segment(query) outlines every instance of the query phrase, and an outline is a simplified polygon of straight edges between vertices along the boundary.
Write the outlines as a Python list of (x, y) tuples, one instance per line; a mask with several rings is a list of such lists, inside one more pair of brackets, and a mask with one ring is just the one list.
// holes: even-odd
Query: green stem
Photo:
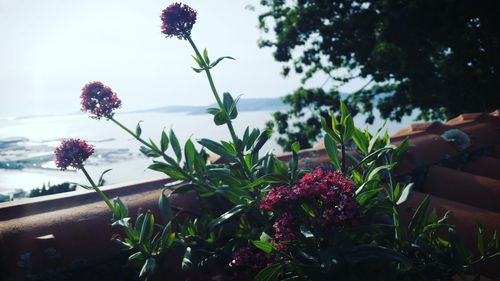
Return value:
[(86, 170), (82, 164), (80, 167), (85, 176), (90, 183), (92, 187), (103, 200), (111, 211), (113, 211), (113, 206), (108, 198), (99, 188), (95, 183)]
[(131, 135), (137, 140), (143, 144), (147, 147), (151, 149), (152, 149), (152, 146), (144, 140), (138, 136), (125, 126), (116, 120), (112, 117), (109, 117), (109, 120), (113, 121), (114, 123)]
[[(145, 141), (145, 140), (138, 136), (125, 126), (118, 121), (112, 117), (107, 118), (112, 121), (121, 128), (131, 135), (137, 140), (148, 148), (155, 151), (156, 152), (160, 153), (163, 157), (167, 157), (166, 153), (157, 150), (149, 143)], [(208, 189), (213, 189), (212, 187), (201, 182), (189, 174), (184, 171), (177, 163), (175, 167), (179, 172), (180, 172), (188, 179), (193, 182), (201, 186), (204, 186), (210, 188)]]
[(347, 171), (346, 168), (346, 156), (345, 145), (343, 141), (342, 140), (341, 146), (341, 150), (342, 158), (341, 156), (342, 172), (345, 176)]
[[(215, 98), (219, 106), (221, 111), (223, 112), (224, 116), (228, 116), (228, 115), (222, 101), (221, 100), (216, 88), (209, 68), (191, 37), (189, 36), (185, 36), (186, 40), (190, 43), (197, 56), (200, 60), (203, 68), (206, 74), (210, 87)], [(243, 153), (238, 149), (237, 152), (237, 156), (239, 160), (245, 175), (249, 178), (250, 173), (244, 159)], [(226, 123), (232, 138), (233, 142), (236, 146), (238, 139), (233, 126), (231, 120), (227, 119)]]
[[(387, 170), (387, 174), (389, 183), (388, 190), (389, 188), (389, 194), (391, 201), (393, 205), (393, 221), (395, 228), (395, 238), (397, 242), (401, 242), (402, 235), (401, 226), (399, 218), (399, 213), (397, 208), (396, 199), (394, 193), (394, 183), (391, 172)], [(385, 160), (385, 163), (390, 163), (391, 158), (386, 155), (384, 156)]]

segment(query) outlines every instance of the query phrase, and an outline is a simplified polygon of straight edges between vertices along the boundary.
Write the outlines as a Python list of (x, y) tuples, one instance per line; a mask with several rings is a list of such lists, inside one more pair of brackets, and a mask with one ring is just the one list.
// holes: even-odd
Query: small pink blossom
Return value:
[[(319, 227), (339, 226), (355, 222), (358, 215), (360, 206), (355, 197), (355, 187), (353, 183), (345, 178), (342, 174), (337, 172), (325, 171), (319, 169), (314, 172), (306, 173), (293, 188), (281, 187), (272, 188), (266, 196), (261, 200), (260, 205), (261, 209), (273, 212), (274, 221), (273, 226), (275, 232), (273, 237), (278, 249), (286, 249), (286, 247), (282, 242), (296, 239), (299, 232), (299, 224), (314, 228)], [(305, 214), (303, 210), (303, 206), (307, 206), (313, 215)]]
[(74, 168), (78, 169), (82, 166), (84, 161), (93, 154), (94, 150), (93, 146), (89, 144), (83, 140), (77, 139), (69, 139), (67, 140), (63, 140), (60, 145), (56, 148), (54, 152), (56, 157), (55, 162), (56, 166), (62, 170), (66, 170), (70, 166)]
[(174, 36), (180, 39), (184, 39), (189, 36), (190, 36), (192, 28), (195, 22), (196, 22), (197, 12), (189, 6), (185, 4), (179, 3), (173, 3), (163, 10), (161, 16), (162, 23), (161, 27), (162, 33), (168, 37), (172, 37)]
[(274, 255), (266, 253), (258, 249), (249, 247), (242, 247), (235, 251), (232, 256), (232, 259), (229, 265), (233, 274), (234, 280), (253, 280), (253, 277), (260, 271), (265, 268), (272, 266), (274, 261)]
[(284, 187), (273, 187), (269, 192), (265, 198), (263, 198), (260, 204), (260, 207), (265, 210), (272, 211), (276, 209), (283, 208), (289, 205), (295, 201), (295, 195), (290, 188)]
[(91, 113), (91, 118), (99, 119), (103, 117), (108, 118), (112, 117), (114, 113), (112, 112), (116, 109), (120, 108), (122, 104), (116, 93), (109, 87), (100, 82), (97, 81), (86, 84), (82, 89), (81, 99), (82, 111), (86, 111)]

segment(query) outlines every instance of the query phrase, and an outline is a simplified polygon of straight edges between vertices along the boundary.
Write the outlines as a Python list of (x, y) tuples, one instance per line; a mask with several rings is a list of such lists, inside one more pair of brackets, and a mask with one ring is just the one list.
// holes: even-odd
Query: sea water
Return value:
[[(104, 119), (96, 120), (90, 118), (84, 114), (74, 114), (70, 115), (20, 118), (0, 120), (0, 194), (10, 194), (20, 189), (28, 191), (33, 188), (40, 187), (43, 183), (57, 184), (67, 181), (87, 184), (86, 180), (81, 171), (69, 169), (65, 171), (57, 170), (54, 163), (54, 149), (64, 138), (79, 138), (85, 140), (95, 146), (95, 153), (86, 162), (86, 168), (94, 178), (98, 178), (101, 172), (107, 169), (113, 169), (104, 177), (108, 184), (146, 179), (160, 178), (162, 174), (146, 169), (152, 160), (145, 157), (139, 151), (140, 144), (124, 131), (111, 122)], [(159, 142), (161, 130), (174, 130), (182, 145), (190, 137), (195, 143), (196, 139), (205, 138), (216, 140), (229, 140), (230, 136), (226, 127), (214, 125), (211, 115), (205, 114), (171, 113), (153, 112), (115, 114), (116, 119), (134, 131), (137, 123), (141, 121), (142, 137)], [(249, 111), (239, 113), (238, 117), (234, 122), (234, 126), (238, 134), (242, 135), (246, 127), (263, 129), (266, 122), (272, 119), (272, 111)], [(402, 123), (388, 122), (387, 127), (390, 133), (404, 126), (411, 121), (412, 117), (406, 117)], [(282, 152), (281, 148), (275, 143), (276, 133), (263, 149), (263, 151), (273, 150), (277, 153)], [(376, 117), (374, 125), (368, 125), (369, 131), (373, 132), (384, 123), (382, 119)], [(355, 125), (362, 128), (366, 126), (364, 116), (356, 116)]]

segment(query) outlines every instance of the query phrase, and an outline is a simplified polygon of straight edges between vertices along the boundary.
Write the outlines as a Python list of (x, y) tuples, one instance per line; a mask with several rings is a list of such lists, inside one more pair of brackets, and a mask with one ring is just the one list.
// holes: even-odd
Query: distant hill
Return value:
[[(281, 98), (249, 98), (245, 99), (243, 98), (239, 100), (237, 105), (238, 111), (260, 111), (279, 110), (283, 110), (288, 108), (288, 106), (282, 103)], [(184, 112), (190, 114), (204, 114), (207, 108), (213, 107), (217, 107), (216, 103), (205, 106), (188, 106), (184, 105), (174, 106), (167, 106), (145, 110), (141, 110), (140, 112), (166, 112), (171, 113)]]

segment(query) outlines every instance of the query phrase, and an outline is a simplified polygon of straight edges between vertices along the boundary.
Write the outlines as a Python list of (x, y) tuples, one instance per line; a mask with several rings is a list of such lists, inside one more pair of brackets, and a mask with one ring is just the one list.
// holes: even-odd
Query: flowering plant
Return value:
[[(189, 280), (329, 280), (435, 280), (470, 271), (471, 260), (461, 259), (454, 253), (461, 251), (452, 227), (446, 223), (446, 216), (439, 218), (434, 213), (428, 214), (429, 198), (425, 199), (415, 212), (409, 226), (402, 223), (398, 206), (406, 200), (412, 188), (412, 184), (399, 184), (390, 171), (409, 147), (408, 140), (396, 146), (390, 143), (388, 135), (380, 130), (374, 136), (356, 128), (346, 106), (341, 102), (339, 113), (321, 119), (325, 134), (325, 147), (331, 162), (330, 169), (306, 170), (299, 161), (300, 148), (298, 144), (293, 144), (290, 160), (286, 162), (270, 152), (263, 155), (259, 151), (270, 137), (271, 131), (246, 128), (242, 136), (237, 135), (232, 123), (238, 116), (237, 101), (227, 92), (220, 96), (210, 70), (221, 61), (232, 57), (222, 57), (211, 62), (206, 49), (201, 54), (190, 35), (198, 13), (185, 4), (175, 3), (166, 8), (161, 15), (163, 35), (188, 41), (195, 53), (196, 73), (204, 72), (218, 107), (206, 110), (211, 115), (216, 126), (227, 126), (231, 136), (231, 141), (196, 140), (202, 147), (198, 150), (190, 138), (181, 146), (173, 130), (162, 132), (159, 142), (142, 139), (140, 123), (134, 131), (119, 123), (113, 111), (123, 104), (110, 87), (96, 81), (85, 85), (81, 93), (82, 110), (90, 112), (92, 118), (110, 120), (141, 143), (140, 152), (154, 160), (149, 168), (167, 175), (182, 184), (165, 187), (173, 193), (198, 198), (202, 213), (175, 219), (164, 189), (160, 194), (159, 205), (161, 220), (157, 220), (151, 212), (140, 213), (132, 223), (127, 208), (118, 197), (110, 201), (100, 189), (100, 181), (96, 184), (84, 168), (84, 162), (94, 149), (81, 140), (64, 141), (56, 150), (57, 164), (62, 170), (70, 165), (83, 171), (89, 180), (92, 189), (96, 190), (112, 211), (112, 225), (123, 228), (124, 237), (116, 238), (121, 245), (133, 252), (128, 260), (141, 263), (140, 278), (154, 276), (155, 271), (161, 269), (164, 262), (177, 263)], [(165, 254), (180, 249), (184, 254), (181, 259), (165, 261)], [(451, 240), (438, 234), (440, 229), (450, 229)], [(208, 162), (208, 152), (219, 156), (222, 161)]]

